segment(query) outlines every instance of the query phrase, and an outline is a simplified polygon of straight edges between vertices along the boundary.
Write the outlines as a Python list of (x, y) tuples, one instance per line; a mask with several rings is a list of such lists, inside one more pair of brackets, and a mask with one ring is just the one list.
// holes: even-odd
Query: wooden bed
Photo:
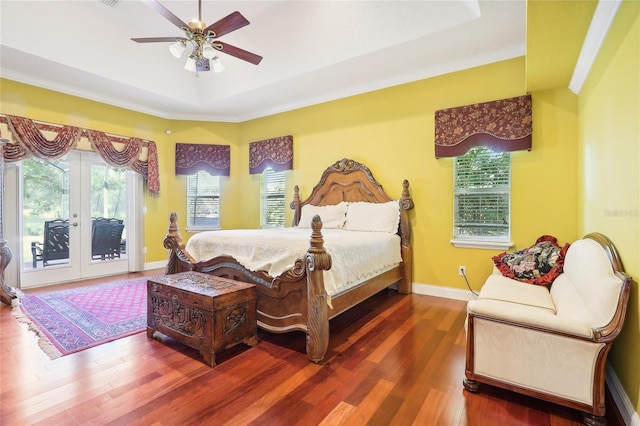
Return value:
[[(257, 321), (259, 327), (270, 332), (282, 333), (297, 330), (306, 332), (306, 352), (311, 362), (321, 362), (326, 354), (329, 338), (329, 320), (389, 286), (397, 283), (399, 293), (411, 294), (412, 277), (411, 273), (412, 265), (411, 230), (408, 211), (414, 207), (409, 190), (409, 184), (406, 179), (402, 184), (402, 195), (399, 201), (400, 215), (398, 231), (402, 261), (397, 267), (382, 273), (328, 299), (322, 272), (331, 268), (331, 255), (325, 250), (321, 231), (322, 223), (319, 217), (315, 216), (312, 222), (309, 248), (290, 270), (272, 278), (267, 273), (250, 271), (241, 265), (231, 256), (221, 256), (197, 262), (186, 250), (177, 226), (177, 215), (171, 212), (169, 229), (163, 243), (165, 248), (170, 249), (166, 273), (170, 274), (188, 271), (196, 271), (256, 284), (257, 294)], [(290, 205), (294, 212), (293, 225), (298, 225), (303, 205), (321, 206), (334, 205), (343, 201), (354, 202), (386, 203), (393, 200), (385, 192), (367, 167), (351, 159), (342, 159), (327, 168), (307, 199), (301, 202), (298, 187), (294, 188), (294, 198)]]

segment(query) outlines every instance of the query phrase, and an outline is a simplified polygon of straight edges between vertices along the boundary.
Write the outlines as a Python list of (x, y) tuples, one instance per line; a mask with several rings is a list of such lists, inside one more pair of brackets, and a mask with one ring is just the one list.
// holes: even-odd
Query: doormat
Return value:
[(13, 314), (19, 322), (27, 323), (30, 329), (38, 335), (40, 348), (52, 359), (77, 352), (144, 331), (146, 327), (146, 317), (147, 305), (146, 286), (149, 276), (126, 280), (122, 280), (110, 283), (32, 295), (23, 294), (13, 301)]

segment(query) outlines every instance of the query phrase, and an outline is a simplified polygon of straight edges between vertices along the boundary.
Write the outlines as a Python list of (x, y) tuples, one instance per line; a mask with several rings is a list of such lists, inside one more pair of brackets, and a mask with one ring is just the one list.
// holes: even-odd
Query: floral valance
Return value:
[[(157, 198), (160, 194), (159, 170), (157, 148), (155, 142), (136, 138), (121, 137), (112, 135), (108, 135), (100, 131), (87, 130), (89, 140), (94, 148), (105, 162), (113, 167), (129, 169), (146, 177), (150, 194)], [(146, 160), (143, 160), (145, 147), (146, 149)]]
[(262, 173), (266, 169), (270, 167), (275, 171), (291, 170), (293, 165), (293, 137), (289, 135), (253, 142), (249, 144), (249, 168), (250, 174)]
[(175, 171), (176, 175), (191, 175), (201, 171), (207, 171), (210, 175), (217, 176), (230, 176), (230, 145), (199, 144), (177, 143), (176, 146)]
[(532, 103), (530, 94), (518, 97), (440, 110), (435, 112), (435, 158), (460, 156), (464, 155), (472, 147), (481, 145), (490, 147), (499, 151), (530, 150), (532, 145)]
[(142, 139), (111, 135), (98, 131), (71, 126), (35, 121), (24, 117), (0, 114), (0, 123), (5, 123), (13, 138), (6, 146), (2, 156), (9, 162), (17, 161), (33, 157), (43, 159), (54, 160), (62, 157), (76, 147), (81, 138), (86, 138), (90, 143), (92, 147), (104, 161), (113, 167), (128, 169), (143, 175), (147, 181), (149, 193), (156, 198), (160, 195), (160, 186), (157, 150), (155, 142)]

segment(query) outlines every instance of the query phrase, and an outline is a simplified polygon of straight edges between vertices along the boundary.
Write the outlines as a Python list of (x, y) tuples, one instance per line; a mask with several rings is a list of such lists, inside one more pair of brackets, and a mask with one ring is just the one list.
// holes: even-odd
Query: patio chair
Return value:
[(44, 267), (49, 266), (50, 262), (54, 260), (69, 259), (69, 224), (68, 220), (62, 219), (56, 219), (44, 222), (44, 242), (32, 242), (31, 245), (33, 269), (37, 267), (37, 262), (42, 261)]
[(96, 219), (93, 224), (92, 233), (92, 259), (99, 259), (103, 260), (108, 259), (120, 258), (120, 249), (121, 239), (124, 227), (122, 220), (112, 219), (104, 219), (102, 220)]

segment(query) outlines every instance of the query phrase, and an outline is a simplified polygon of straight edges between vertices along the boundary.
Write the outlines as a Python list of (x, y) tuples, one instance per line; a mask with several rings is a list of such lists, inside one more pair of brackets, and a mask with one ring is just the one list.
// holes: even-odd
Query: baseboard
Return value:
[(607, 384), (613, 400), (625, 424), (629, 426), (640, 426), (640, 417), (634, 408), (615, 372), (609, 363), (607, 363), (605, 375)]
[(474, 300), (478, 297), (468, 290), (463, 290), (440, 286), (417, 283), (412, 283), (412, 292), (416, 294), (426, 295), (446, 298), (465, 301)]
[(144, 269), (145, 271), (155, 269), (165, 268), (167, 264), (166, 260), (163, 261), (149, 262), (144, 263)]

